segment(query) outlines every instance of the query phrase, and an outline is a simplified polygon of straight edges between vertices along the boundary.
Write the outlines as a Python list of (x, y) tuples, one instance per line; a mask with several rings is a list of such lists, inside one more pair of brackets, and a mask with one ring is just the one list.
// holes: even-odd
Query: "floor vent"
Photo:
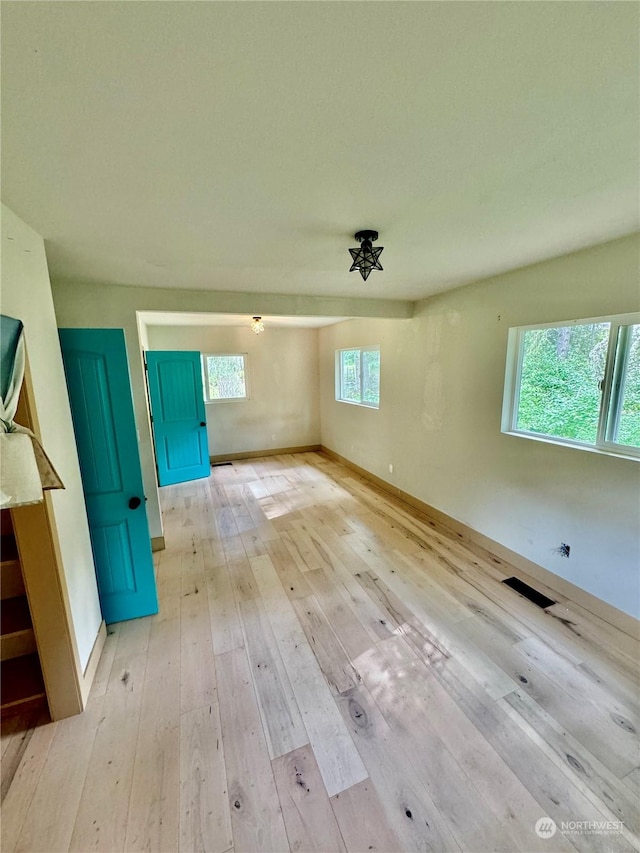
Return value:
[(543, 609), (545, 609), (557, 603), (541, 593), (519, 579), (515, 577), (511, 577), (503, 580), (502, 582)]
[(222, 461), (224, 462), (219, 462), (211, 463), (211, 467), (231, 466), (234, 464), (230, 461)]

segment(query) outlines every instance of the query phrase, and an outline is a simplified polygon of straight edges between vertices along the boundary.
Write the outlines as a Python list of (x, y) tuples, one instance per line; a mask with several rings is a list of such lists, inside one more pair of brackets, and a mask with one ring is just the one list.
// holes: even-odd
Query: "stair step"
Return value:
[(11, 520), (7, 510), (1, 512), (2, 520), (2, 534), (0, 538), (0, 598), (5, 599), (25, 594), (24, 583), (15, 537), (12, 531)]
[(45, 690), (38, 654), (31, 654), (4, 661), (0, 670), (2, 703), (0, 707), (4, 713), (8, 708), (14, 708), (23, 703), (32, 702), (45, 697)]
[(25, 715), (48, 713), (46, 695), (41, 666), (37, 651), (34, 631), (25, 590), (24, 580), (14, 533), (12, 516), (9, 510), (0, 510), (0, 658), (2, 662), (0, 666), (0, 717), (4, 722), (8, 718), (22, 719)]
[(20, 596), (25, 594), (25, 587), (20, 562), (17, 560), (3, 560), (0, 564), (0, 599), (5, 599)]
[(28, 628), (8, 635), (4, 635), (0, 636), (0, 661), (4, 662), (11, 659), (37, 652), (37, 647), (33, 628)]

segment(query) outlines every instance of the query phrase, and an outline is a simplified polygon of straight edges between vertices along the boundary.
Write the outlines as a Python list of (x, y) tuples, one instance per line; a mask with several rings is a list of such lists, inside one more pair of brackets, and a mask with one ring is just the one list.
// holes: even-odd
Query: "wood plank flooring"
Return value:
[[(369, 852), (593, 851), (599, 853), (640, 849), (639, 641), (555, 593), (556, 605), (545, 612), (499, 582), (518, 571), (396, 500), (320, 453), (306, 453), (248, 460), (213, 468), (210, 478), (161, 489), (167, 549), (155, 555), (161, 612), (156, 616), (111, 626), (86, 712), (78, 717), (32, 728), (27, 735), (9, 724), (3, 737), (3, 799), (2, 851), (136, 851), (198, 853)], [(554, 837), (539, 837), (533, 827), (542, 816), (556, 821)]]

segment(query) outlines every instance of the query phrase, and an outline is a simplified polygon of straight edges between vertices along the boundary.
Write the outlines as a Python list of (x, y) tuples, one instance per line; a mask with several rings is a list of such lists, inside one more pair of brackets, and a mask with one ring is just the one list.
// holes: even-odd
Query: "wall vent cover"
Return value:
[(545, 609), (557, 603), (541, 593), (519, 579), (515, 577), (511, 577), (503, 580), (502, 582), (541, 608)]

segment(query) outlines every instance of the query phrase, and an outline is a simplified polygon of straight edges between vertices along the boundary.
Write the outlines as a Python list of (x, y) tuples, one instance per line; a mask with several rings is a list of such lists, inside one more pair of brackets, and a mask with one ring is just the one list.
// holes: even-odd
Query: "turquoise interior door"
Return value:
[(201, 357), (200, 352), (182, 351), (147, 351), (146, 357), (148, 384), (153, 426), (158, 477), (158, 482), (162, 486), (210, 476), (210, 465), (202, 380)]
[(122, 329), (60, 329), (60, 338), (87, 511), (102, 612), (106, 623), (121, 621), (156, 613), (158, 608), (154, 570), (146, 511), (124, 333)]

